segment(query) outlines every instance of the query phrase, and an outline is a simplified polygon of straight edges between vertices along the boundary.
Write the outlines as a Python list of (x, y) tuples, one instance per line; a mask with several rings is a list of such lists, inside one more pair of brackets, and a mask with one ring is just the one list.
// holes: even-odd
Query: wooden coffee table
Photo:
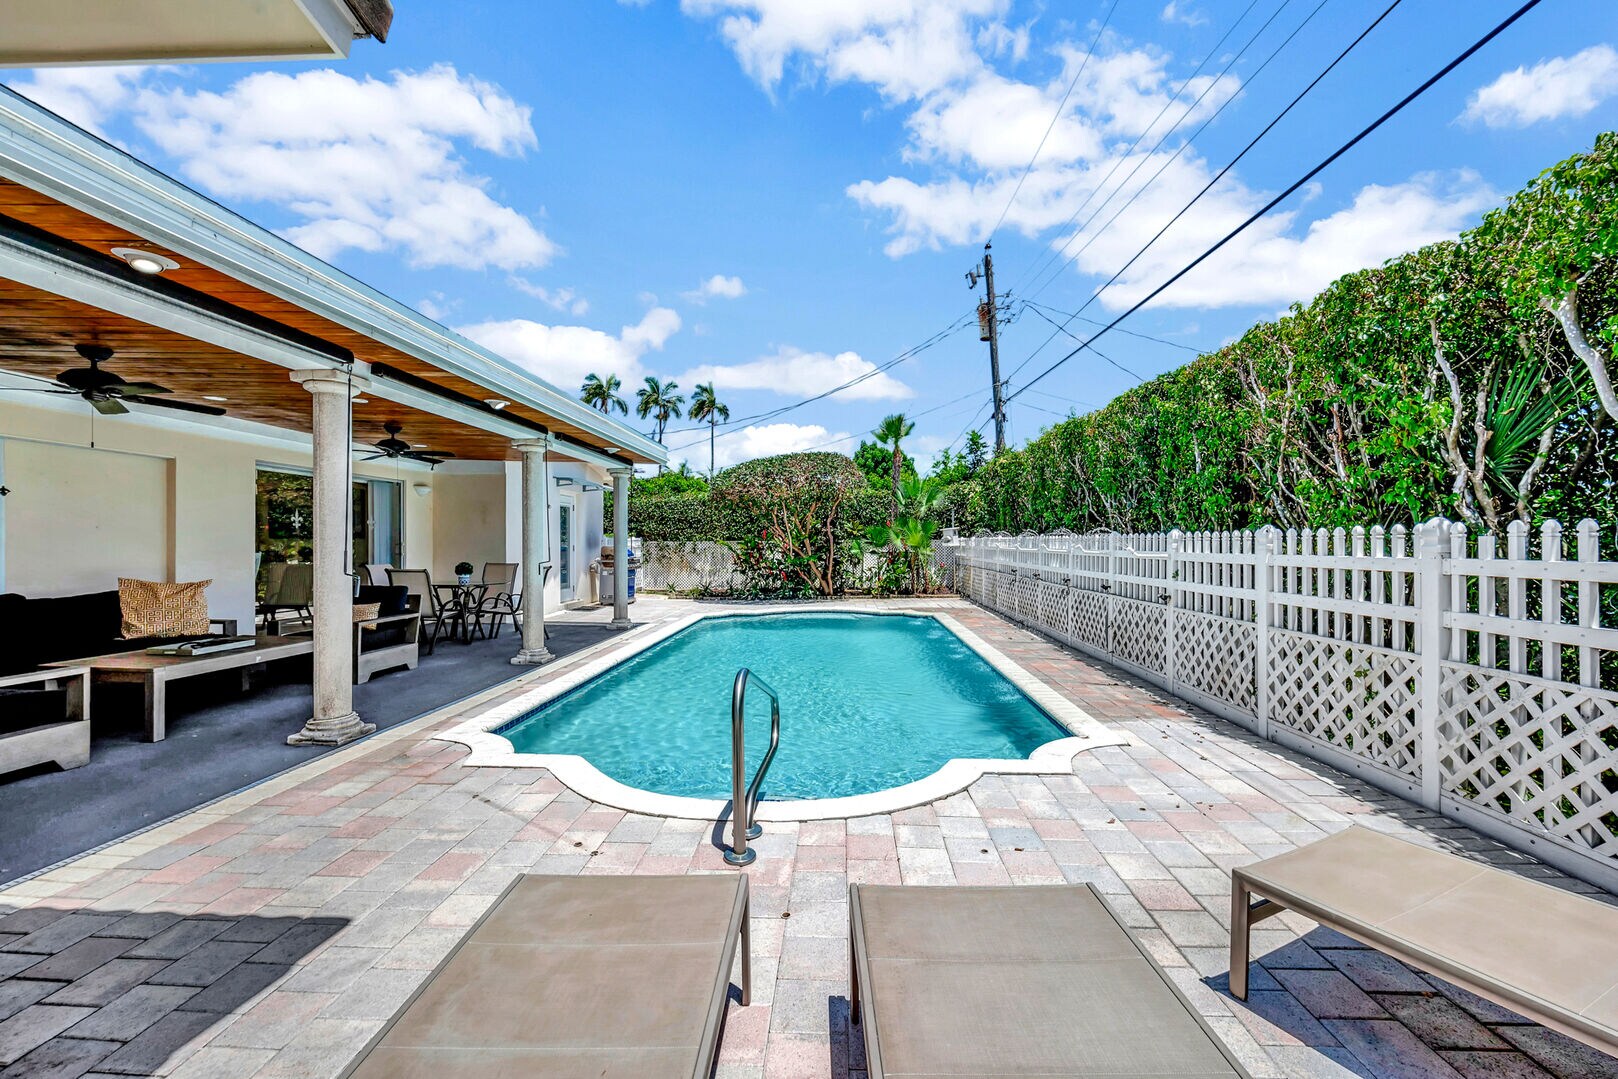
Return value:
[(312, 654), (313, 638), (259, 635), (254, 646), (197, 656), (153, 655), (137, 651), (44, 664), (48, 668), (88, 667), (91, 673), (92, 684), (137, 683), (143, 685), (146, 740), (154, 742), (166, 738), (166, 684), (182, 679), (229, 670), (241, 670), (243, 691), (248, 690), (250, 672), (272, 661)]

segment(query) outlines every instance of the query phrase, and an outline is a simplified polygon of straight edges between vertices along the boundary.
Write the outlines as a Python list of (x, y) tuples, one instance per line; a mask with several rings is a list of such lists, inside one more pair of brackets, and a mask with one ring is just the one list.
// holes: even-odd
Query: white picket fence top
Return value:
[(1501, 543), (1436, 519), (1415, 528), (1119, 534), (991, 535), (956, 541), (940, 549), (940, 565), (962, 594), (1089, 653), (1111, 660), (1270, 739), (1304, 751), (1499, 837), (1610, 889), (1618, 887), (1618, 561), (1602, 561), (1598, 525), (1584, 520), (1569, 537), (1556, 521), (1532, 531), (1516, 522)]

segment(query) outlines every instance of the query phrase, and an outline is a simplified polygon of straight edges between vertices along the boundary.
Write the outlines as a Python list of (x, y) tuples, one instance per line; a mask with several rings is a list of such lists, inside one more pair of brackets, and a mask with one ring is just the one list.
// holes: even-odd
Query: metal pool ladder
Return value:
[[(748, 840), (761, 836), (762, 828), (755, 820), (761, 785), (778, 748), (780, 733), (780, 702), (776, 691), (747, 668), (741, 668), (734, 681), (732, 703), (732, 760), (733, 766), (732, 847), (724, 852), (724, 860), (731, 866), (746, 866), (756, 859), (756, 851), (749, 848)], [(744, 787), (745, 755), (744, 735), (746, 694), (750, 684), (767, 694), (771, 702), (770, 746), (751, 782)]]

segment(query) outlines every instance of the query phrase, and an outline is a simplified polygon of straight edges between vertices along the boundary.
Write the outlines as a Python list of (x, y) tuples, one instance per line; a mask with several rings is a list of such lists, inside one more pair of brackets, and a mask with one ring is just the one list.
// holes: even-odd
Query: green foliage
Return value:
[[(850, 522), (844, 515), (852, 500), (869, 489), (866, 479), (847, 456), (834, 453), (796, 453), (743, 462), (715, 478), (711, 498), (763, 520), (756, 546), (749, 532), (736, 549), (740, 568), (752, 579), (785, 589), (807, 589), (822, 596), (836, 593), (842, 579), (837, 559)], [(759, 579), (755, 573), (778, 575)]]
[(1618, 312), (1618, 136), (1607, 134), (1587, 153), (1554, 167), (1466, 235), (1341, 278), (1308, 303), (1249, 330), (1235, 342), (1127, 391), (1096, 412), (1058, 422), (1019, 450), (1010, 450), (951, 483), (937, 513), (969, 530), (1149, 530), (1407, 523), (1443, 513), (1499, 533), (1512, 521), (1618, 517), (1618, 427), (1593, 398), (1593, 382), (1552, 309), (1570, 286), (1577, 287), (1579, 318), (1611, 341)]
[[(867, 478), (870, 485), (886, 492), (890, 491), (892, 486), (892, 454), (890, 450), (874, 443), (862, 440), (853, 457), (854, 463)], [(906, 455), (902, 456), (901, 475), (916, 475), (916, 468), (913, 459)]]
[(655, 440), (662, 444), (667, 426), (671, 419), (681, 417), (685, 398), (677, 393), (678, 384), (672, 380), (664, 382), (650, 375), (644, 378), (644, 386), (636, 392), (636, 415), (642, 419), (652, 417), (655, 424)]
[(902, 566), (911, 594), (919, 594), (925, 590), (928, 582), (927, 562), (938, 526), (930, 516), (939, 495), (940, 485), (934, 480), (910, 476), (901, 481), (896, 515), (891, 521), (867, 527), (867, 537), (872, 544), (886, 548), (891, 554), (891, 560)]
[(621, 387), (621, 380), (615, 375), (609, 374), (604, 378), (592, 372), (586, 378), (580, 389), (580, 401), (599, 410), (604, 414), (610, 415), (614, 409), (621, 414), (627, 415), (627, 405), (618, 392)]
[(638, 477), (632, 481), (631, 498), (660, 498), (670, 496), (707, 493), (709, 487), (708, 480), (691, 472), (688, 465), (683, 462), (678, 470), (668, 471), (652, 477)]

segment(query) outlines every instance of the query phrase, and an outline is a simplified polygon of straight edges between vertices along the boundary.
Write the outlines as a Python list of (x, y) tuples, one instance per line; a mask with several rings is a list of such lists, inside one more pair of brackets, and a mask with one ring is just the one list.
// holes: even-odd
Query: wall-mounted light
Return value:
[(423, 497), (427, 496), (431, 491), (431, 485), (424, 482), (416, 482), (411, 486), (416, 495)]
[(604, 489), (602, 485), (593, 483), (586, 483), (582, 485), (582, 490), (586, 492), (598, 492)]
[(576, 482), (572, 477), (562, 476), (557, 476), (553, 478), (556, 486), (563, 487), (573, 486)]
[(116, 247), (111, 249), (111, 253), (122, 259), (138, 272), (149, 275), (155, 275), (170, 270), (178, 269), (180, 265), (177, 261), (162, 254), (148, 250), (125, 247)]

